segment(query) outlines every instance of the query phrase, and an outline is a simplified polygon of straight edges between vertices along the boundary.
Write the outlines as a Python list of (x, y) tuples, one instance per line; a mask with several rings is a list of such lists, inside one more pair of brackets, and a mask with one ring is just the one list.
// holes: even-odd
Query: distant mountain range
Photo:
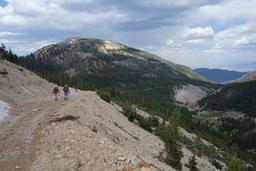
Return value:
[(195, 72), (206, 78), (211, 81), (218, 83), (222, 83), (229, 82), (229, 81), (238, 79), (243, 76), (247, 74), (246, 72), (233, 71), (227, 70), (217, 69), (199, 68), (198, 69), (194, 69)]

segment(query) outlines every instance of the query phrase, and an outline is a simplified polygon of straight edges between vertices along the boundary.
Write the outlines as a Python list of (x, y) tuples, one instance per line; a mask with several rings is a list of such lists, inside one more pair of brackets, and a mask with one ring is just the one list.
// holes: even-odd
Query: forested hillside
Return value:
[(256, 85), (256, 81), (249, 81), (251, 82), (229, 84), (222, 88), (220, 90), (213, 94), (201, 100), (199, 103), (203, 108), (208, 109), (224, 111), (233, 111), (242, 112), (246, 114), (251, 117), (256, 117), (256, 88), (255, 90)]
[[(256, 124), (255, 120), (256, 116), (256, 81), (249, 81), (251, 82), (229, 84), (222, 88), (218, 91), (199, 101), (199, 105), (203, 108), (200, 110), (204, 110), (209, 111), (205, 114), (202, 116), (207, 120), (223, 134), (231, 143), (235, 143), (240, 147), (245, 150), (250, 150), (255, 152), (256, 146)], [(213, 118), (218, 117), (217, 121)]]

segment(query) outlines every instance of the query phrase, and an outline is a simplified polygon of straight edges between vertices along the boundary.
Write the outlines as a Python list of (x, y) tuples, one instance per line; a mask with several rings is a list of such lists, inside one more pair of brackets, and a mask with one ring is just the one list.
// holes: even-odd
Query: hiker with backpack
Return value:
[(70, 92), (69, 88), (67, 84), (66, 83), (63, 89), (65, 95), (64, 100), (68, 100), (68, 96)]
[(55, 97), (55, 101), (57, 101), (58, 96), (59, 92), (59, 90), (58, 86), (55, 86), (53, 90), (52, 95), (53, 93)]

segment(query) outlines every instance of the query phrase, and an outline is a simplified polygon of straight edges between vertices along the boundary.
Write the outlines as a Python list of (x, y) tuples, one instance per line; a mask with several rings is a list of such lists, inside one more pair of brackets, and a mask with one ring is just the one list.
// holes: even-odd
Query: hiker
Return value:
[(59, 90), (58, 86), (55, 86), (53, 90), (52, 95), (53, 93), (55, 97), (55, 101), (57, 101), (58, 96), (59, 92)]
[(63, 89), (65, 96), (64, 100), (68, 100), (68, 95), (70, 92), (69, 88), (67, 84), (66, 83)]

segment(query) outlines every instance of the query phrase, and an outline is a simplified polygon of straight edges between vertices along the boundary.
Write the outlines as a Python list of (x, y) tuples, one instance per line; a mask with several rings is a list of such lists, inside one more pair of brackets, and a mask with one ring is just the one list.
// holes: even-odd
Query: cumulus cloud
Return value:
[(173, 48), (179, 48), (183, 46), (181, 44), (176, 42), (173, 40), (169, 39), (168, 41), (167, 39), (166, 46)]
[(194, 39), (190, 40), (187, 40), (187, 43), (190, 44), (202, 44), (206, 42), (208, 40), (204, 39)]
[(219, 33), (216, 34), (215, 41), (217, 45), (223, 48), (228, 47), (236, 47), (245, 46), (256, 45), (256, 29), (255, 31), (256, 24), (254, 23), (246, 23), (246, 24), (234, 26), (219, 32)]
[(256, 15), (255, 11), (256, 5), (256, 0), (245, 0), (247, 1), (241, 0), (229, 0), (227, 1), (223, 0), (223, 1), (217, 4), (201, 6), (195, 15), (192, 15), (192, 17), (199, 17), (201, 21), (204, 20), (211, 20), (224, 21), (233, 20), (241, 18), (246, 20), (251, 19), (255, 20)]
[(214, 35), (214, 31), (211, 26), (207, 26), (209, 27), (199, 27), (187, 28), (184, 30), (184, 34), (183, 34), (185, 38), (190, 39), (205, 38), (206, 38), (210, 37)]
[(115, 22), (120, 22), (125, 20), (125, 15), (120, 11), (116, 9), (110, 9), (107, 11), (97, 11), (92, 12), (84, 11), (78, 11), (76, 12), (70, 11), (62, 7), (63, 1), (59, 0), (51, 0), (53, 1), (46, 0), (42, 1), (30, 0), (8, 0), (8, 5), (4, 7), (0, 7), (0, 23), (4, 26), (36, 27), (40, 27), (40, 26), (48, 28), (62, 29), (71, 30), (76, 30), (82, 27), (94, 25), (102, 25)]

